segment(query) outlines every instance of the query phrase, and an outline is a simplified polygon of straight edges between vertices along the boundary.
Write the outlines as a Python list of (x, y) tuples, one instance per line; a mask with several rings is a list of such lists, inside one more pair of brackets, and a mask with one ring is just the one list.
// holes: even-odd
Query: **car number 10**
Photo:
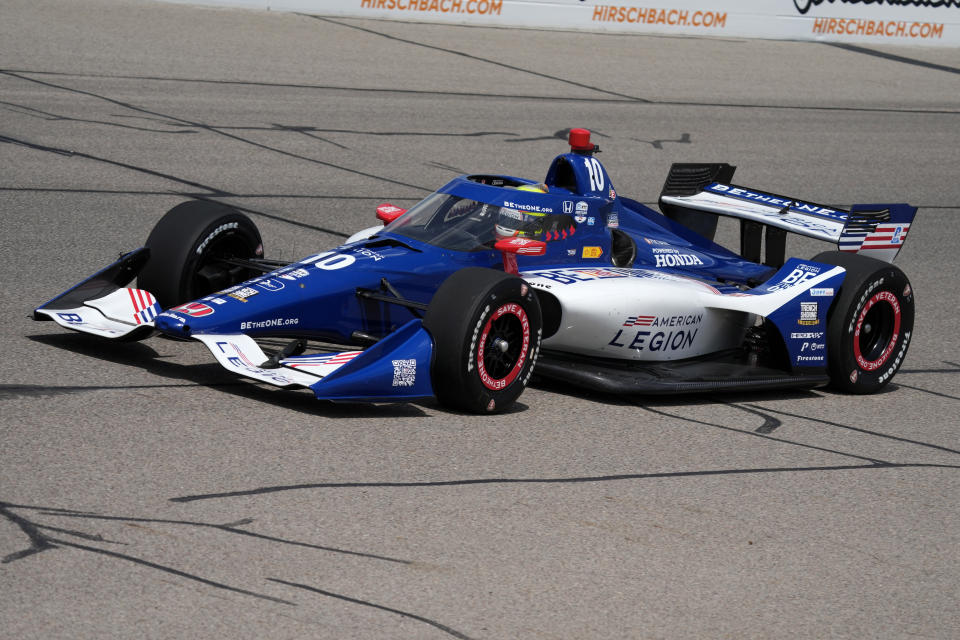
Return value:
[(605, 181), (603, 171), (599, 162), (596, 158), (590, 157), (584, 159), (586, 168), (590, 179), (591, 187), (591, 191), (602, 191), (604, 187)]
[(332, 252), (320, 253), (316, 258), (322, 258), (313, 264), (314, 266), (323, 270), (338, 270), (349, 266), (355, 262), (356, 258), (348, 254), (339, 254)]

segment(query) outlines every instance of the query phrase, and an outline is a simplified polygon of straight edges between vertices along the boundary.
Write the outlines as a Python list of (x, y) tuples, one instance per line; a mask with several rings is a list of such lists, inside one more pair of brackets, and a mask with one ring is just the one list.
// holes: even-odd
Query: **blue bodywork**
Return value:
[[(357, 290), (380, 291), (383, 278), (407, 300), (426, 304), (449, 274), (466, 267), (502, 268), (502, 254), (493, 248), (493, 220), (479, 217), (461, 234), (441, 239), (442, 229), (429, 229), (435, 220), (413, 230), (407, 220), (415, 208), (371, 237), (324, 252), (197, 301), (210, 310), (203, 316), (178, 307), (158, 315), (155, 328), (174, 337), (186, 338), (198, 333), (245, 333), (252, 336), (296, 335), (350, 344), (355, 331), (382, 338), (420, 315), (405, 307), (357, 297)], [(538, 257), (517, 256), (519, 271), (577, 266), (611, 266), (612, 228), (630, 236), (637, 247), (633, 267), (654, 267), (714, 282), (743, 283), (765, 279), (775, 271), (769, 267), (752, 263), (638, 202), (618, 196), (606, 171), (594, 156), (570, 153), (556, 157), (546, 177), (547, 193), (518, 190), (515, 186), (535, 184), (528, 180), (507, 176), (461, 176), (452, 180), (434, 193), (490, 206), (491, 211), (504, 206), (540, 212), (556, 226), (546, 233), (546, 254)], [(655, 250), (666, 246), (680, 250), (689, 264), (660, 265)]]
[[(373, 343), (373, 347), (310, 386), (318, 397), (343, 400), (384, 400), (430, 396), (433, 341), (421, 323), (422, 312), (448, 275), (468, 267), (505, 268), (506, 256), (494, 247), (499, 214), (521, 211), (537, 225), (537, 238), (547, 243), (543, 256), (516, 255), (518, 270), (541, 275), (551, 269), (591, 268), (611, 270), (650, 269), (702, 280), (721, 293), (760, 295), (799, 269), (818, 270), (816, 263), (791, 260), (781, 270), (746, 259), (639, 202), (619, 196), (607, 172), (593, 154), (573, 151), (555, 157), (543, 183), (502, 175), (467, 175), (455, 178), (382, 229), (365, 238), (309, 257), (232, 287), (161, 312), (152, 323), (155, 330), (172, 337), (229, 336), (310, 338), (338, 344)], [(843, 279), (842, 272), (816, 291), (806, 291), (767, 317), (781, 334), (793, 373), (822, 373), (826, 370), (825, 315)], [(75, 291), (122, 287), (121, 273), (137, 271), (147, 258), (139, 249), (36, 310), (38, 320), (66, 297), (81, 299)], [(237, 366), (270, 381), (259, 362), (243, 362)], [(815, 318), (816, 329), (798, 330), (797, 323), (799, 317)], [(292, 356), (283, 367), (307, 366), (309, 356)], [(238, 351), (226, 365), (243, 360), (240, 346), (229, 345)], [(136, 338), (143, 337), (146, 327), (137, 327)]]

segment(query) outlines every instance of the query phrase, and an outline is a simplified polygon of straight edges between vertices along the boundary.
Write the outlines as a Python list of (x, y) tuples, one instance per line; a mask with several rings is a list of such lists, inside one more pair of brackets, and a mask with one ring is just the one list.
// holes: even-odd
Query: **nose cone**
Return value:
[(154, 323), (155, 328), (163, 333), (173, 337), (186, 338), (190, 337), (190, 329), (187, 322), (187, 319), (178, 314), (171, 311), (167, 311), (160, 314), (155, 318)]

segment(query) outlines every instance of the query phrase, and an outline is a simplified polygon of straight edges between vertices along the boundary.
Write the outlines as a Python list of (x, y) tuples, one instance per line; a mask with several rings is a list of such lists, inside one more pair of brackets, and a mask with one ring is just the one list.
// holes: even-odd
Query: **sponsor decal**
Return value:
[(888, 369), (879, 377), (879, 381), (882, 382), (893, 376), (899, 367), (902, 360), (905, 355), (911, 336), (911, 332), (904, 332), (903, 337), (903, 342), (900, 350)]
[[(471, 344), (471, 353), (475, 356), (478, 375), (483, 385), (489, 389), (496, 391), (504, 389), (512, 383), (523, 369), (529, 352), (531, 335), (528, 316), (522, 306), (515, 303), (509, 303), (501, 306), (487, 318), (479, 336), (479, 345), (475, 338)], [(520, 352), (511, 370), (502, 378), (496, 379), (489, 374), (486, 368), (485, 352), (487, 347), (488, 338), (494, 321), (506, 314), (514, 315), (521, 322), (521, 341)], [(486, 313), (489, 308), (489, 304), (478, 321), (474, 333), (475, 337), (482, 322), (484, 323)], [(472, 356), (468, 361), (468, 372), (471, 368)]]
[[(262, 376), (270, 379), (281, 385), (288, 385), (295, 384), (290, 379), (272, 370), (263, 369), (253, 363), (237, 344), (230, 342), (225, 342), (221, 341), (215, 343), (221, 352), (225, 354), (225, 358), (228, 364), (238, 369), (244, 370), (256, 376)], [(229, 346), (236, 355), (230, 356), (226, 346)]]
[(624, 277), (625, 274), (618, 273), (612, 270), (600, 268), (602, 269), (577, 269), (571, 270), (575, 273), (586, 277), (583, 279), (598, 279), (611, 278)]
[(394, 372), (392, 386), (397, 387), (411, 387), (415, 384), (416, 376), (416, 359), (398, 359), (392, 361)]
[(801, 353), (808, 351), (814, 352), (823, 350), (827, 347), (824, 343), (808, 342), (804, 342), (800, 349)]
[(817, 356), (810, 356), (798, 355), (795, 359), (799, 362), (824, 362), (825, 356), (821, 355)]
[(663, 332), (663, 331), (654, 332), (641, 330), (635, 332), (631, 339), (630, 332), (625, 336), (623, 330), (618, 330), (616, 336), (607, 344), (610, 346), (638, 351), (682, 351), (690, 348), (693, 344), (699, 328), (691, 330), (684, 330)]
[(673, 327), (700, 324), (703, 318), (703, 314), (690, 314), (688, 315), (658, 316), (629, 316), (622, 326), (655, 326), (653, 327), (666, 326)]
[[(490, 310), (490, 305), (487, 305), (484, 310), (475, 326), (471, 339), (470, 352), (471, 354), (476, 353), (476, 344), (483, 321), (485, 317)], [(473, 371), (474, 365), (474, 358), (468, 358), (467, 367), (467, 372)]]
[(574, 205), (573, 201), (563, 201), (562, 205), (562, 209), (563, 213), (569, 215), (574, 212)]
[(612, 200), (616, 198), (616, 193), (612, 186), (609, 188), (608, 195), (609, 199)]
[(260, 329), (285, 326), (290, 326), (299, 324), (300, 320), (299, 318), (278, 318), (261, 321), (257, 321), (241, 322), (239, 326), (241, 331), (255, 329)]
[(820, 288), (814, 287), (810, 289), (810, 295), (813, 297), (830, 297), (834, 296), (835, 292), (833, 288)]
[(575, 256), (576, 254), (576, 249), (567, 249), (567, 255), (570, 256)]
[(212, 231), (198, 246), (195, 252), (197, 255), (201, 255), (204, 250), (213, 239), (218, 235), (227, 231), (238, 228), (239, 224), (236, 222), (231, 222), (219, 226)]
[(297, 268), (280, 274), (279, 277), (285, 280), (293, 281), (307, 276), (309, 273), (306, 269), (302, 268)]
[[(860, 369), (867, 371), (873, 371), (881, 367), (887, 360), (892, 353), (898, 340), (901, 321), (901, 311), (899, 302), (894, 294), (888, 291), (882, 290), (873, 295), (860, 312), (854, 333), (854, 354)], [(891, 336), (888, 343), (881, 354), (874, 360), (870, 361), (861, 353), (860, 344), (860, 335), (865, 317), (874, 304), (885, 302), (892, 308), (894, 315), (894, 324)]]
[(362, 351), (352, 351), (332, 354), (327, 354), (308, 356), (300, 356), (282, 361), (284, 365), (296, 369), (304, 369), (308, 370), (312, 367), (329, 366), (341, 366), (351, 361), (362, 353)]
[(820, 269), (814, 266), (801, 264), (779, 282), (765, 287), (766, 292), (773, 292), (786, 289), (802, 283), (813, 278), (820, 273)]
[(798, 320), (798, 324), (803, 325), (815, 325), (819, 324), (819, 303), (814, 301), (812, 302), (800, 302), (800, 316)]
[(671, 253), (657, 253), (655, 256), (657, 268), (664, 267), (695, 266), (703, 264), (702, 260), (695, 255), (682, 253), (672, 253), (674, 250), (654, 249), (654, 251), (671, 251)]
[(593, 259), (602, 257), (603, 252), (602, 248), (598, 246), (584, 246), (582, 250), (582, 257), (586, 259)]
[(504, 0), (360, 0), (360, 9), (383, 10), (403, 12), (405, 16), (412, 12), (447, 14), (490, 15), (501, 15)]
[(619, 228), (619, 219), (617, 213), (609, 213), (607, 217), (606, 223), (608, 228)]
[(825, 332), (794, 332), (790, 334), (791, 339), (819, 340), (823, 338)]
[(702, 323), (704, 314), (689, 314), (684, 315), (656, 316), (644, 315), (627, 317), (622, 326), (626, 327), (640, 326), (645, 327), (687, 327), (686, 329), (666, 331), (637, 330), (633, 332), (620, 329), (607, 345), (639, 351), (682, 351), (692, 347), (700, 327), (688, 328)]
[[(935, 7), (960, 8), (960, 0), (886, 0), (886, 4), (891, 5)], [(814, 6), (818, 6), (826, 2), (832, 5), (836, 2), (843, 4), (869, 4), (871, 0), (794, 0), (794, 5), (800, 15), (805, 15)], [(873, 0), (873, 1), (880, 5), (880, 0)]]
[(595, 217), (591, 217), (593, 216), (587, 218), (587, 225), (590, 226), (594, 226), (595, 224)]
[(66, 322), (72, 324), (83, 324), (83, 320), (81, 316), (75, 313), (57, 313), (57, 316)]
[(255, 281), (254, 285), (266, 291), (277, 291), (281, 290), (285, 287), (284, 283), (277, 279), (268, 278)]
[(227, 302), (223, 298), (211, 296), (203, 299), (206, 301), (213, 302), (214, 304), (221, 305), (225, 304)]
[(692, 27), (722, 29), (726, 27), (727, 16), (725, 12), (679, 9), (657, 8), (649, 8), (634, 6), (612, 5), (597, 5), (594, 9), (592, 15), (592, 22), (610, 22), (636, 24), (659, 25), (674, 27)]
[[(818, 35), (828, 34), (861, 36), (862, 35), (878, 37), (920, 39), (942, 39), (945, 23), (916, 22), (851, 18), (817, 18), (813, 21), (812, 33)], [(900, 0), (905, 4), (909, 2), (940, 2), (944, 3), (955, 2), (959, 0)]]
[(381, 254), (366, 248), (360, 247), (356, 247), (352, 249), (355, 252), (372, 259), (375, 261), (380, 261), (384, 259), (384, 256)]
[(249, 300), (248, 299), (260, 293), (255, 289), (251, 287), (244, 287), (239, 289), (228, 294), (228, 296), (245, 303)]
[(817, 215), (845, 222), (847, 216), (833, 209), (792, 199), (784, 198), (718, 183), (713, 183), (707, 187), (707, 190), (740, 199), (760, 203), (801, 213)]
[(172, 311), (193, 317), (203, 317), (214, 313), (214, 309), (206, 304), (198, 302), (191, 302), (172, 308), (171, 311)]
[[(507, 208), (526, 212), (550, 214), (553, 214), (553, 208), (549, 207), (541, 207), (540, 205), (528, 204), (518, 204), (511, 201), (504, 201), (502, 206)], [(501, 211), (501, 213), (507, 213), (502, 211)]]
[[(882, 223), (875, 226), (848, 223), (842, 231), (838, 246), (841, 251), (852, 252), (864, 252), (872, 250), (900, 250), (910, 227), (910, 223)], [(878, 213), (889, 215), (889, 210), (884, 210)]]
[(573, 216), (573, 217), (576, 223), (581, 224), (585, 222), (586, 222), (587, 217), (585, 215), (577, 214)]
[(665, 246), (669, 246), (670, 243), (666, 241), (644, 237), (643, 239), (646, 243), (650, 245)]
[(550, 280), (558, 284), (567, 285), (598, 279), (617, 278), (624, 278), (628, 277), (695, 284), (719, 296), (720, 291), (708, 284), (692, 278), (644, 269), (634, 269), (618, 267), (598, 268), (554, 269), (544, 271), (524, 272), (524, 278), (542, 278)]
[(578, 201), (576, 204), (576, 212), (579, 214), (587, 214), (589, 207), (587, 201)]
[[(868, 285), (857, 304), (857, 308), (860, 308), (865, 305), (873, 290), (882, 285), (886, 277), (882, 277)], [(847, 330), (848, 333), (853, 333), (856, 325), (856, 317), (852, 317)]]

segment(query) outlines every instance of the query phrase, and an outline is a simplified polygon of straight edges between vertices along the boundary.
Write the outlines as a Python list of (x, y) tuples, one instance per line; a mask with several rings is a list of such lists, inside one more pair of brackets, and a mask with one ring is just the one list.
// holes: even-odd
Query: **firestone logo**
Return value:
[(960, 0), (794, 0), (795, 7), (800, 14), (804, 15), (808, 13), (811, 7), (820, 5), (826, 2), (832, 4), (839, 2), (842, 4), (883, 4), (897, 6), (931, 7), (932, 8), (942, 7), (951, 8), (960, 8)]

